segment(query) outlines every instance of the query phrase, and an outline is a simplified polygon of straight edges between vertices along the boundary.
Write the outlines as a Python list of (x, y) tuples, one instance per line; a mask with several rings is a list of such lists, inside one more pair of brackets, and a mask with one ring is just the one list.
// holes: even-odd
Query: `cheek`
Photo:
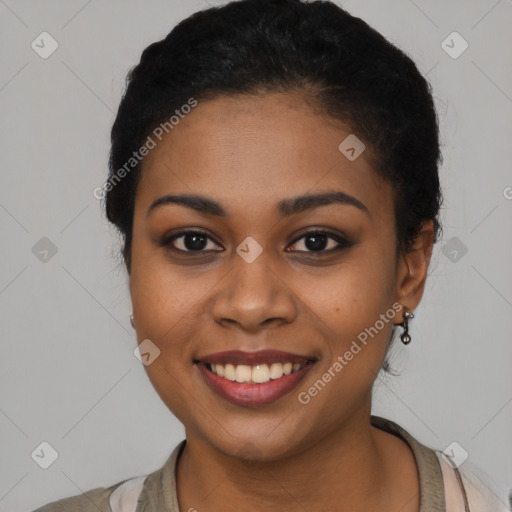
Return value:
[[(312, 316), (319, 330), (324, 330), (326, 342), (325, 360), (320, 371), (326, 378), (331, 379), (330, 375), (324, 375), (330, 370), (336, 376), (333, 380), (334, 384), (324, 398), (329, 394), (342, 400), (347, 400), (347, 393), (355, 399), (364, 396), (369, 391), (385, 357), (392, 331), (394, 311), (391, 306), (395, 302), (393, 271), (395, 262), (390, 252), (376, 247), (362, 248), (342, 265), (338, 266), (328, 274), (301, 278), (301, 295), (307, 298), (307, 304), (314, 311)], [(336, 369), (331, 367), (337, 361)], [(323, 400), (319, 400), (318, 406), (322, 404)]]
[(346, 332), (354, 334), (351, 329), (358, 326), (363, 328), (371, 323), (372, 325), (393, 303), (395, 287), (394, 276), (394, 260), (386, 256), (385, 252), (361, 248), (343, 263), (329, 269), (323, 269), (317, 272), (301, 272), (294, 276), (290, 275), (289, 279), (294, 282), (293, 289), (299, 299), (331, 328), (336, 334)]
[(214, 281), (215, 277), (207, 272), (201, 272), (196, 269), (183, 267), (178, 268), (165, 259), (160, 250), (149, 247), (143, 247), (141, 243), (138, 247), (134, 246), (132, 261), (132, 272), (130, 278), (130, 289), (134, 313), (137, 319), (137, 330), (139, 334), (152, 339), (160, 340), (167, 339), (172, 341), (174, 331), (189, 318), (197, 317), (199, 313), (198, 308), (210, 281)]
[(177, 269), (164, 261), (161, 256), (156, 256), (154, 250), (143, 251), (139, 249), (139, 254), (134, 254), (130, 284), (130, 288), (139, 343), (148, 338), (159, 349), (158, 357), (144, 368), (153, 386), (163, 401), (183, 422), (188, 420), (183, 416), (188, 410), (186, 397), (190, 397), (194, 390), (190, 383), (194, 368), (192, 363), (193, 347), (189, 341), (195, 329), (205, 321), (204, 305), (201, 300), (209, 286), (205, 283), (208, 273), (193, 276), (185, 271)]

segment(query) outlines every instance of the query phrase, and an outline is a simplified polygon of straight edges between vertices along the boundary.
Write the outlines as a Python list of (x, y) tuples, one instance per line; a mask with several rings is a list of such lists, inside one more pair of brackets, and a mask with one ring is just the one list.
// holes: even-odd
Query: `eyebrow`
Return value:
[[(279, 216), (284, 217), (288, 217), (301, 212), (332, 204), (338, 204), (354, 206), (370, 216), (368, 208), (358, 199), (342, 191), (336, 191), (310, 195), (304, 195), (282, 200), (277, 203), (276, 210)], [(147, 218), (156, 209), (167, 204), (176, 204), (190, 208), (207, 215), (222, 217), (227, 217), (228, 213), (219, 202), (204, 196), (196, 195), (165, 195), (155, 200), (150, 206), (147, 213)]]

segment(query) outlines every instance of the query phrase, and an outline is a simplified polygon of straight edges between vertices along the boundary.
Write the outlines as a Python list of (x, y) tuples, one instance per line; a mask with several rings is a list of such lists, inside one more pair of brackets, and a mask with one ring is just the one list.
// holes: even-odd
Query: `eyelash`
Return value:
[[(320, 256), (351, 247), (354, 244), (346, 238), (336, 233), (320, 229), (311, 229), (304, 232), (291, 243), (292, 246), (301, 240), (310, 236), (317, 235), (325, 236), (336, 241), (339, 245), (333, 248), (327, 250), (323, 249), (318, 251), (307, 250), (293, 251), (291, 252), (296, 252), (316, 255)], [(159, 245), (163, 247), (166, 247), (175, 252), (184, 253), (197, 253), (197, 254), (209, 252), (222, 252), (219, 250), (196, 250), (198, 251), (178, 249), (172, 245), (174, 241), (188, 235), (199, 235), (208, 239), (219, 245), (216, 241), (211, 238), (206, 232), (198, 230), (190, 230), (177, 233), (169, 237), (164, 238)]]

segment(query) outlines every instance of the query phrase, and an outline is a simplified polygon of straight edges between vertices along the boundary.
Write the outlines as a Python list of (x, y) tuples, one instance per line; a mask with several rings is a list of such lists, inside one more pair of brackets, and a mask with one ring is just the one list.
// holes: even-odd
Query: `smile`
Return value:
[(209, 355), (196, 361), (196, 365), (207, 385), (220, 396), (233, 404), (252, 407), (266, 405), (276, 401), (293, 390), (316, 363), (315, 359), (288, 353), (276, 351), (262, 351), (251, 353), (236, 351), (231, 351)]
[(274, 363), (270, 365), (264, 364), (254, 366), (226, 364), (227, 365), (215, 364), (207, 364), (207, 368), (214, 373), (230, 381), (235, 382), (242, 383), (246, 382), (258, 384), (269, 382), (271, 380), (279, 379), (285, 375), (289, 375), (302, 369), (307, 363), (295, 363), (288, 362), (284, 363)]

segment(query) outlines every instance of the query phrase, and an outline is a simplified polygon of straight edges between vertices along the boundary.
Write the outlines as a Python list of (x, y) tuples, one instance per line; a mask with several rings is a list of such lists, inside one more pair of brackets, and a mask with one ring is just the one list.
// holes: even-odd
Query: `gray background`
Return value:
[[(0, 169), (0, 318), (1, 322), (0, 393), (0, 511), (28, 511), (50, 501), (158, 469), (183, 436), (183, 428), (162, 403), (146, 377), (142, 364), (132, 355), (137, 341), (129, 323), (130, 305), (126, 275), (116, 256), (119, 246), (114, 230), (107, 225), (92, 191), (106, 179), (110, 129), (128, 71), (148, 44), (165, 36), (178, 21), (209, 4), (205, 0), (129, 1), (44, 1), (0, 0)], [(440, 115), (444, 156), (441, 173), (445, 196), (444, 237), (435, 249), (425, 296), (410, 327), (414, 342), (407, 347), (395, 346), (393, 366), (402, 370), (401, 376), (377, 380), (374, 413), (393, 419), (426, 444), (441, 450), (456, 440), (469, 454), (468, 461), (484, 470), (503, 488), (512, 487), (512, 384), (511, 371), (512, 283), (511, 256), (512, 172), (512, 76), (510, 64), (512, 1), (353, 0), (342, 3), (352, 13), (361, 17), (412, 56), (431, 81)], [(43, 30), (49, 32), (60, 46), (48, 59), (42, 59), (30, 46)], [(42, 469), (30, 455), (46, 440), (59, 454), (49, 469)], [(469, 43), (469, 48), (455, 60), (440, 45), (455, 30)], [(41, 252), (50, 247), (47, 236), (58, 252)], [(450, 44), (460, 49), (460, 40)]]

